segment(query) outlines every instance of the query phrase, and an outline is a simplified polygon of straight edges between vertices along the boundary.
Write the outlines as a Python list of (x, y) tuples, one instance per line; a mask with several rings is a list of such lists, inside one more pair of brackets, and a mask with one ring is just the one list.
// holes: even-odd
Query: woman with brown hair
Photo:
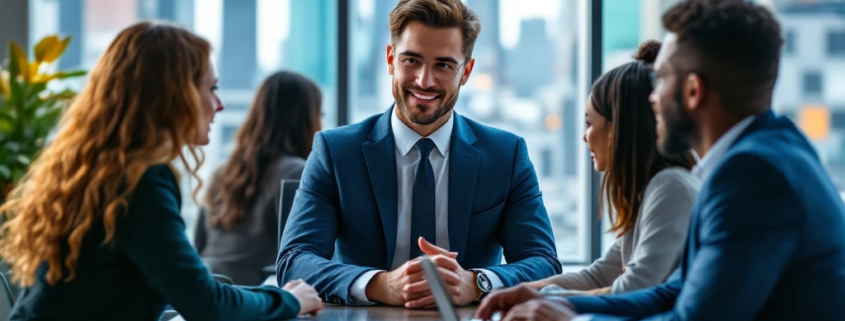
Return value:
[(188, 241), (180, 211), (181, 202), (177, 174), (171, 163), (178, 159), (194, 178), (203, 158), (198, 146), (207, 144), (209, 128), (215, 114), (223, 108), (215, 92), (217, 79), (208, 42), (186, 30), (168, 25), (143, 22), (123, 30), (111, 44), (91, 74), (88, 84), (62, 119), (58, 135), (43, 151), (0, 210), (9, 219), (2, 227), (0, 255), (9, 266), (13, 280), (25, 288), (18, 298), (10, 320), (158, 320), (168, 303), (187, 320), (267, 320), (293, 317), (301, 313), (314, 313), (323, 306), (313, 288), (299, 281), (286, 285), (284, 290), (277, 287), (240, 288), (218, 283), (213, 279)]
[(237, 143), (230, 159), (214, 175), (195, 233), (195, 245), (212, 272), (229, 276), (236, 284), (255, 285), (262, 283), (262, 269), (275, 263), (279, 241), (278, 236), (278, 226), (280, 183), (283, 179), (300, 179), (307, 158), (310, 153), (314, 135), (320, 130), (321, 94), (318, 86), (307, 78), (296, 73), (284, 71), (273, 74), (260, 87), (248, 117), (236, 135)]
[(657, 285), (664, 281), (678, 264), (687, 232), (692, 208), (700, 183), (690, 172), (695, 162), (691, 153), (669, 157), (660, 154), (657, 147), (656, 119), (648, 98), (653, 88), (650, 78), (652, 66), (660, 47), (658, 42), (651, 41), (642, 44), (635, 57), (637, 61), (615, 68), (599, 78), (593, 86), (586, 113), (586, 130), (584, 138), (590, 149), (595, 170), (605, 174), (600, 189), (600, 208), (609, 203), (611, 207), (607, 212), (612, 225), (610, 232), (615, 233), (618, 239), (604, 255), (585, 270), (555, 276), (527, 284), (538, 290), (548, 287), (546, 292), (564, 295), (597, 295), (611, 293), (622, 293)]

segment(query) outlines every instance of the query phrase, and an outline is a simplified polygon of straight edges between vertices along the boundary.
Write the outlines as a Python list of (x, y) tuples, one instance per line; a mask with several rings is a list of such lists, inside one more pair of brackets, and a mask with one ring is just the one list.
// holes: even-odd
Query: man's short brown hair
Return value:
[(395, 45), (404, 29), (410, 22), (418, 22), (428, 27), (435, 28), (443, 28), (460, 27), (463, 35), (463, 57), (468, 60), (471, 56), (476, 39), (481, 30), (481, 23), (477, 15), (459, 0), (400, 0), (389, 16), (389, 26), (392, 43)]

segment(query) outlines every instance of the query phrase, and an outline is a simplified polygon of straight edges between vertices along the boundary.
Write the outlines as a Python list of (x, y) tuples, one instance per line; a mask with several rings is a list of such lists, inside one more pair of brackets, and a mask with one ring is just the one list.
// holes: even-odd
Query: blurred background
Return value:
[[(393, 101), (384, 55), (389, 40), (388, 15), (398, 0), (0, 0), (0, 17), (7, 18), (0, 28), (1, 48), (5, 58), (7, 39), (14, 38), (31, 48), (40, 38), (51, 34), (72, 35), (73, 40), (59, 63), (58, 69), (90, 69), (118, 32), (136, 21), (150, 19), (167, 20), (188, 28), (211, 40), (220, 79), (220, 96), (226, 108), (213, 123), (211, 144), (205, 148), (206, 160), (200, 175), (207, 181), (210, 174), (230, 153), (233, 135), (244, 120), (257, 86), (264, 77), (281, 68), (300, 72), (318, 83), (323, 91), (324, 129), (352, 123), (385, 111)], [(526, 139), (553, 227), (559, 257), (566, 263), (589, 263), (613, 242), (613, 236), (604, 235), (595, 204), (598, 176), (593, 173), (582, 139), (584, 106), (590, 83), (601, 72), (632, 60), (631, 56), (641, 41), (662, 38), (661, 13), (678, 0), (464, 0), (482, 19), (482, 29), (473, 54), (477, 64), (467, 86), (463, 87), (455, 110), (480, 122), (516, 133)], [(812, 140), (838, 189), (845, 195), (845, 0), (758, 0), (768, 6), (780, 19), (786, 40), (773, 109), (794, 119)], [(183, 215), (191, 230), (198, 210), (190, 196), (194, 185), (185, 177)], [(63, 81), (60, 86), (80, 89), (86, 83), (84, 78)]]

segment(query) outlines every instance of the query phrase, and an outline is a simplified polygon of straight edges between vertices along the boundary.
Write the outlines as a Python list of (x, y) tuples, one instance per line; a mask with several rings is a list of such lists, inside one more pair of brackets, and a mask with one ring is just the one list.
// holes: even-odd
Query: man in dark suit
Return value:
[(841, 320), (845, 313), (845, 207), (813, 148), (803, 134), (786, 118), (776, 116), (770, 109), (772, 94), (777, 76), (781, 43), (781, 29), (771, 13), (759, 5), (739, 0), (689, 0), (676, 5), (663, 16), (663, 24), (669, 31), (655, 65), (655, 88), (651, 97), (658, 119), (659, 145), (664, 153), (677, 153), (693, 148), (703, 157), (693, 172), (704, 181), (693, 212), (687, 244), (678, 270), (662, 285), (626, 294), (600, 297), (544, 298), (534, 290), (518, 287), (488, 296), (477, 314), (486, 319), (496, 310), (508, 311), (506, 320), (741, 320)]
[[(492, 289), (544, 278), (560, 272), (550, 223), (543, 204), (536, 174), (528, 157), (525, 141), (516, 135), (479, 124), (452, 111), (461, 87), (466, 83), (474, 66), (471, 52), (480, 28), (479, 18), (459, 0), (401, 0), (390, 14), (391, 44), (386, 47), (387, 68), (392, 77), (395, 105), (381, 115), (374, 116), (360, 123), (319, 133), (315, 138), (283, 236), (277, 262), (278, 284), (301, 278), (314, 286), (326, 302), (351, 305), (379, 303), (417, 308), (434, 306), (434, 301), (417, 259), (423, 254), (433, 255), (455, 303), (463, 305), (475, 302)], [(503, 252), (509, 264), (500, 266)]]

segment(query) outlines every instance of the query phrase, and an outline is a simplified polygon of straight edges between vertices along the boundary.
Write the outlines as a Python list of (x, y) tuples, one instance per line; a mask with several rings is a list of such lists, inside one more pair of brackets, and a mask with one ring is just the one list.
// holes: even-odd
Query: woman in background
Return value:
[(261, 86), (253, 103), (248, 117), (236, 135), (236, 145), (231, 157), (214, 175), (205, 203), (207, 208), (202, 211), (195, 233), (195, 245), (212, 272), (230, 277), (236, 284), (251, 285), (261, 284), (263, 280), (262, 268), (275, 265), (279, 242), (278, 235), (280, 182), (284, 179), (300, 179), (307, 158), (310, 153), (314, 135), (320, 130), (321, 94), (317, 85), (301, 75), (290, 72), (279, 72), (267, 78)]
[(314, 289), (300, 281), (286, 285), (284, 289), (269, 286), (242, 288), (221, 284), (213, 279), (188, 240), (180, 213), (181, 200), (177, 173), (171, 164), (178, 158), (194, 178), (203, 158), (197, 147), (208, 143), (208, 133), (215, 114), (223, 108), (215, 92), (217, 76), (210, 58), (209, 42), (186, 30), (168, 25), (143, 22), (122, 31), (111, 44), (92, 72), (87, 85), (61, 121), (59, 134), (43, 151), (0, 211), (10, 219), (2, 227), (0, 255), (10, 267), (13, 280), (25, 287), (18, 299), (9, 320), (158, 320), (168, 303), (187, 320), (275, 320), (318, 311), (323, 306)]
[(586, 130), (584, 138), (591, 152), (595, 170), (604, 174), (600, 192), (600, 207), (608, 203), (613, 207), (608, 211), (612, 226), (610, 231), (617, 235), (617, 242), (599, 259), (582, 271), (554, 276), (527, 285), (539, 290), (551, 285), (546, 292), (568, 295), (595, 295), (630, 292), (662, 283), (677, 266), (688, 229), (692, 207), (700, 184), (690, 171), (695, 162), (691, 153), (671, 157), (661, 155), (657, 148), (656, 119), (648, 98), (654, 87), (650, 80), (652, 67), (660, 47), (658, 42), (651, 41), (642, 44), (635, 56), (637, 61), (615, 68), (599, 78), (593, 86), (586, 110)]

